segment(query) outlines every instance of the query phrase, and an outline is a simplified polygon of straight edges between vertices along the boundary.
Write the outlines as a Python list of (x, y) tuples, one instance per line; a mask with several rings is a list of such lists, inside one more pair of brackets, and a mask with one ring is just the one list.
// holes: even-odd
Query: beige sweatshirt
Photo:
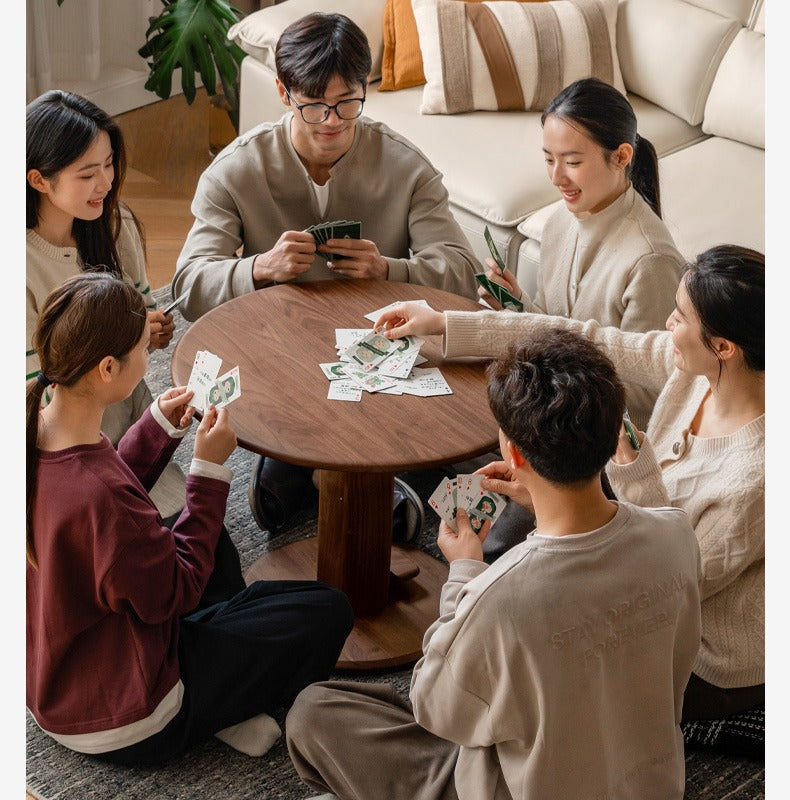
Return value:
[(612, 359), (622, 379), (661, 392), (646, 432), (646, 441), (635, 461), (628, 465), (608, 464), (607, 473), (618, 497), (645, 506), (671, 505), (685, 510), (695, 531), (701, 553), (702, 645), (693, 671), (707, 681), (725, 689), (759, 684), (765, 681), (764, 633), (765, 579), (765, 414), (728, 436), (699, 439), (688, 432), (708, 387), (708, 380), (675, 369), (671, 336), (668, 332), (628, 333), (612, 327), (540, 315), (482, 311), (469, 313), (446, 312), (445, 356), (452, 357), (470, 355), (499, 357), (530, 332), (555, 326), (580, 332), (596, 343)]
[(684, 690), (699, 646), (700, 630), (697, 544), (686, 516), (676, 509), (646, 509), (620, 502), (614, 520), (591, 532), (560, 537), (539, 536), (535, 531), (490, 566), (471, 560), (453, 560), (440, 600), (440, 617), (425, 633), (422, 657), (413, 671), (410, 696), (417, 722), (439, 736), (461, 745), (454, 774), (459, 800), (542, 800), (550, 798), (607, 798), (611, 800), (680, 800), (684, 790), (684, 754), (680, 723)]
[[(351, 148), (331, 169), (327, 207), (322, 215), (309, 178), (290, 139), (290, 111), (277, 122), (261, 124), (241, 136), (219, 154), (201, 176), (191, 205), (195, 220), (179, 256), (172, 286), (174, 298), (188, 289), (190, 293), (180, 311), (191, 321), (223, 302), (254, 290), (252, 267), (256, 255), (270, 250), (285, 230), (304, 230), (315, 223), (340, 219), (360, 221), (362, 238), (373, 240), (389, 265), (388, 280), (428, 285), (477, 300), (476, 272), (483, 270), (450, 210), (448, 196), (440, 174), (413, 144), (383, 124), (360, 116)], [(340, 279), (317, 255), (311, 268), (294, 281)]]
[[(627, 191), (605, 209), (580, 220), (563, 205), (558, 208), (547, 221), (542, 235), (536, 296), (532, 304), (525, 295), (525, 310), (586, 321), (592, 319), (605, 326), (614, 326), (626, 331), (663, 330), (667, 318), (673, 309), (675, 296), (685, 260), (677, 249), (665, 224), (631, 186)], [(645, 428), (657, 396), (654, 392), (629, 384), (627, 402), (632, 417), (640, 430)]]

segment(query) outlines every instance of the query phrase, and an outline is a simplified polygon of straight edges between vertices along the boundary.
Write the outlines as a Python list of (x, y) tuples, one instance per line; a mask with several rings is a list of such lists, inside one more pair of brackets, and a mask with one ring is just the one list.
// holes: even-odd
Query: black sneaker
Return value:
[(422, 502), (417, 494), (409, 485), (395, 476), (394, 481), (393, 504), (393, 541), (401, 543), (410, 542), (418, 536), (423, 528), (425, 519), (424, 508)]
[(253, 465), (248, 492), (248, 498), (254, 520), (260, 529), (269, 532), (272, 537), (281, 533), (294, 514), (315, 500), (317, 492), (312, 482), (312, 469), (291, 464), (259, 455)]

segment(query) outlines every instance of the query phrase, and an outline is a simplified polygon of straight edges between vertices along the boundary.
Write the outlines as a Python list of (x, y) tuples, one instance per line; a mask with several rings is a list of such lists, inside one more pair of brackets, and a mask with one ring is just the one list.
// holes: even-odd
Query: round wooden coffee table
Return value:
[(411, 663), (420, 658), (423, 633), (438, 615), (439, 594), (448, 572), (446, 564), (415, 548), (391, 546), (393, 474), (456, 463), (493, 450), (498, 444), (498, 429), (486, 401), (485, 361), (478, 359), (443, 360), (441, 337), (428, 337), (420, 352), (429, 359), (422, 367), (438, 366), (453, 391), (452, 395), (427, 397), (363, 393), (360, 403), (327, 400), (329, 384), (318, 363), (337, 361), (334, 330), (338, 328), (370, 328), (373, 324), (363, 316), (395, 301), (424, 299), (436, 310), (481, 310), (479, 303), (441, 290), (406, 283), (362, 280), (331, 280), (269, 287), (228, 301), (193, 322), (173, 350), (171, 370), (175, 385), (187, 384), (197, 350), (208, 350), (222, 358), (222, 372), (238, 365), (243, 395), (228, 408), (241, 447), (290, 463), (320, 469), (318, 535), (268, 552), (247, 571), (246, 580), (266, 579), (315, 578), (346, 591), (357, 619), (338, 662), (339, 669), (377, 669)]

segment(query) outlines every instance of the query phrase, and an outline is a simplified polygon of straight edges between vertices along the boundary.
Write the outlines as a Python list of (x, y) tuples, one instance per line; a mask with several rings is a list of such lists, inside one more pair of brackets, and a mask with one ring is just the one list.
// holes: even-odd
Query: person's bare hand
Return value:
[(442, 520), (439, 527), (437, 543), (441, 551), (449, 562), (458, 559), (468, 559), (484, 561), (482, 545), (490, 529), (491, 523), (488, 519), (477, 534), (473, 530), (467, 512), (462, 508), (458, 508), (456, 516), (457, 532), (452, 529), (448, 523)]
[(213, 405), (209, 405), (204, 414), (196, 432), (194, 447), (194, 457), (218, 464), (223, 464), (234, 450), (237, 444), (236, 433), (230, 425), (227, 408), (218, 409)]
[[(622, 425), (619, 436), (617, 449), (615, 453), (612, 457), (612, 461), (617, 464), (622, 465), (628, 464), (636, 460), (640, 452), (635, 450), (631, 443), (624, 425)], [(645, 438), (645, 433), (634, 429), (641, 448)]]
[(505, 496), (534, 513), (534, 506), (530, 493), (524, 485), (516, 479), (512, 471), (505, 461), (494, 461), (477, 470), (475, 474), (482, 474), (487, 477), (482, 483), (482, 488)]
[(149, 311), (147, 315), (150, 329), (150, 339), (149, 350), (162, 349), (167, 347), (172, 339), (175, 328), (175, 322), (172, 314), (165, 315), (162, 311)]
[(258, 254), (254, 260), (252, 274), (255, 285), (261, 285), (274, 281), (281, 283), (288, 282), (298, 275), (308, 270), (314, 262), (316, 254), (316, 248), (315, 241), (311, 233), (303, 231), (285, 231), (281, 235), (274, 247), (265, 253)]
[(174, 427), (185, 429), (190, 425), (194, 412), (194, 407), (188, 404), (195, 392), (185, 386), (169, 388), (157, 398), (157, 403), (160, 410), (165, 417)]
[[(516, 298), (521, 299), (523, 292), (514, 274), (508, 268), (503, 272), (497, 264), (495, 260), (491, 258), (486, 258), (486, 264), (488, 268), (485, 274), (492, 281), (502, 286)], [(480, 298), (496, 310), (502, 310), (502, 307), (496, 299), (480, 285), (477, 290)]]
[[(337, 273), (352, 278), (387, 279), (389, 267), (387, 262), (380, 253), (374, 241), (363, 239), (341, 238), (343, 239), (330, 239), (325, 243), (317, 246), (317, 251), (329, 255), (328, 268)], [(341, 259), (332, 259), (333, 254), (345, 256)]]
[(415, 301), (401, 303), (383, 313), (374, 324), (374, 330), (391, 339), (401, 338), (410, 335), (431, 335), (444, 333), (445, 327), (444, 314)]

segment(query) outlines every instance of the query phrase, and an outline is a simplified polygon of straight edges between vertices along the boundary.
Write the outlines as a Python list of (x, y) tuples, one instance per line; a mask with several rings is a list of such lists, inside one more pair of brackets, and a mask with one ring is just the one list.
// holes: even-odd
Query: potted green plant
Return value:
[[(244, 16), (244, 12), (225, 0), (161, 0), (164, 9), (159, 16), (150, 18), (145, 43), (137, 52), (147, 61), (150, 73), (144, 87), (164, 99), (170, 98), (174, 69), (181, 68), (181, 84), (186, 101), (190, 104), (194, 101), (196, 92), (196, 74), (200, 77), (214, 108), (224, 108), (231, 121), (234, 131), (238, 133), (238, 81), (240, 62), (246, 54), (226, 37), (228, 28)], [(59, 7), (65, 1), (57, 0)]]

